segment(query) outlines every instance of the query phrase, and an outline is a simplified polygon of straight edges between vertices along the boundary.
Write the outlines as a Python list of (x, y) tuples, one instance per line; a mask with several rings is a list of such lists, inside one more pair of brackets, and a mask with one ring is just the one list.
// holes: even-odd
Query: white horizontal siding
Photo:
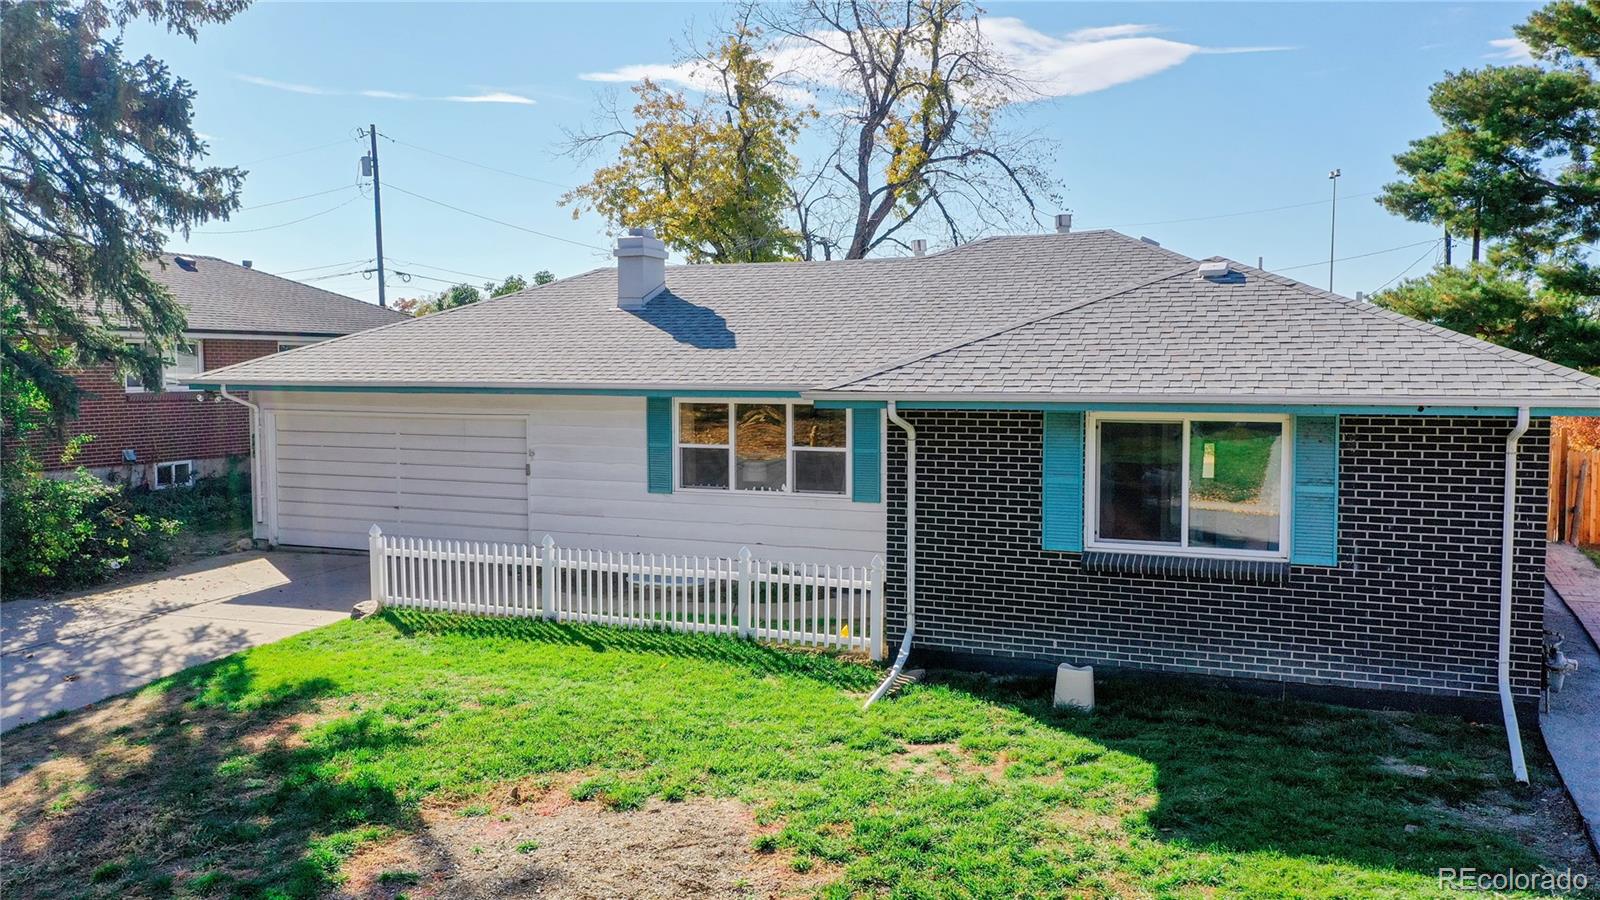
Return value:
[[(426, 429), (408, 427), (397, 456), (381, 457), (414, 496), (429, 496), (434, 514), (422, 521), (394, 523), (400, 534), (508, 541), (499, 528), (519, 500), (528, 511), (524, 541), (536, 542), (549, 533), (563, 546), (731, 557), (744, 545), (758, 555), (799, 561), (865, 564), (886, 546), (884, 505), (853, 502), (847, 497), (700, 491), (647, 492), (644, 399), (580, 396), (373, 394), (299, 394), (263, 391), (261, 401), (281, 419), (309, 409), (342, 412), (319, 417), (319, 436), (279, 439), (284, 483), (277, 488), (281, 531), (286, 516), (331, 515), (319, 493), (347, 489), (360, 513), (368, 513), (374, 473), (349, 472), (332, 478), (309, 471), (297, 444), (313, 443), (320, 453), (331, 447), (366, 447), (360, 432), (381, 433), (384, 413), (445, 414), (453, 419), (414, 419), (432, 424)], [(526, 419), (496, 419), (493, 428), (474, 427), (470, 440), (448, 423), (491, 414), (522, 416)], [(447, 442), (426, 444), (423, 436), (446, 436)], [(348, 420), (354, 431), (342, 431), (336, 423)]]
[(282, 543), (353, 548), (365, 547), (367, 530), (374, 524), (394, 533), (494, 541), (527, 541), (526, 420), (475, 416), (428, 417), (374, 414), (352, 415), (274, 408), (272, 486), (277, 540)]

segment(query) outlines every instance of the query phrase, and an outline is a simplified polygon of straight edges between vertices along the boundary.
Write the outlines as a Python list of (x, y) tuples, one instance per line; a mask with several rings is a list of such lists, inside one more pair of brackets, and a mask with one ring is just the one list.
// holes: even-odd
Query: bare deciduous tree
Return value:
[(1009, 106), (1034, 95), (1026, 79), (982, 34), (978, 8), (962, 0), (810, 0), (794, 5), (749, 7), (749, 12), (776, 38), (768, 50), (786, 80), (815, 94), (832, 142), (824, 161), (790, 181), (793, 212), (805, 254), (862, 258), (887, 243), (905, 246), (899, 235), (921, 216), (937, 214), (940, 231), (953, 243), (961, 243), (986, 230), (1013, 228), (1016, 216), (1035, 217), (1041, 201), (1057, 202), (1056, 187), (1046, 169), (1051, 145), (1031, 133), (1013, 132), (1006, 121)]

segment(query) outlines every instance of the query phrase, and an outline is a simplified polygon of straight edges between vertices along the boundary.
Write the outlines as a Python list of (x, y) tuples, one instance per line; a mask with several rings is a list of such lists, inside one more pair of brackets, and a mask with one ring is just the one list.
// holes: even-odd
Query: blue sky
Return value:
[[(371, 199), (357, 191), (358, 128), (373, 122), (395, 141), (381, 142), (385, 248), (390, 267), (416, 276), (409, 284), (390, 274), (390, 299), (438, 291), (448, 282), (548, 268), (562, 277), (608, 263), (605, 223), (557, 206), (563, 187), (583, 181), (586, 168), (558, 154), (564, 130), (592, 122), (597, 93), (623, 89), (631, 67), (668, 65), (689, 28), (707, 29), (721, 8), (710, 3), (602, 4), (262, 3), (227, 24), (203, 31), (197, 45), (142, 26), (129, 31), (128, 53), (154, 53), (195, 86), (197, 127), (210, 141), (213, 162), (249, 169), (242, 209), (230, 221), (214, 223), (173, 248), (241, 260), (367, 300), (376, 300), (376, 283), (356, 273), (374, 255)], [(1376, 253), (1336, 264), (1338, 292), (1373, 291), (1406, 271), (1423, 273), (1435, 255), (1436, 231), (1389, 216), (1371, 197), (1394, 173), (1392, 155), (1435, 127), (1426, 91), (1446, 71), (1482, 65), (1516, 55), (1505, 41), (1533, 4), (1093, 4), (991, 3), (987, 12), (1050, 70), (1058, 96), (1020, 110), (1025, 125), (1060, 143), (1054, 166), (1079, 227), (1115, 227), (1193, 256), (1228, 255), (1321, 285), (1327, 284), (1329, 169), (1341, 168), (1336, 257)], [(421, 195), (519, 228), (467, 215), (412, 195)]]

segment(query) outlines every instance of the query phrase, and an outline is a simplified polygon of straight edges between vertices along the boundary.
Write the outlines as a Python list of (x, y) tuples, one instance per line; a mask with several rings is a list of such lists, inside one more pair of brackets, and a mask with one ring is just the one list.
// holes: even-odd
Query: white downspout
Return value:
[(257, 523), (264, 521), (264, 502), (262, 498), (262, 485), (260, 475), (260, 456), (258, 420), (260, 416), (260, 409), (258, 405), (250, 401), (231, 394), (225, 385), (220, 385), (220, 395), (226, 399), (246, 407), (250, 410), (251, 466), (252, 494), (252, 520)]
[(867, 699), (863, 706), (864, 711), (887, 693), (899, 677), (908, 658), (912, 643), (915, 623), (916, 499), (917, 465), (916, 443), (917, 435), (915, 428), (898, 414), (895, 400), (887, 402), (887, 418), (906, 433), (905, 569), (905, 629), (897, 655), (885, 679)]
[(1515, 424), (1506, 441), (1501, 561), (1498, 660), (1498, 687), (1514, 776), (1519, 783), (1529, 783), (1518, 721), (1511, 690), (1510, 675), (1512, 597), (1514, 559), (1517, 449), (1520, 439), (1529, 429), (1529, 407), (1519, 407)]

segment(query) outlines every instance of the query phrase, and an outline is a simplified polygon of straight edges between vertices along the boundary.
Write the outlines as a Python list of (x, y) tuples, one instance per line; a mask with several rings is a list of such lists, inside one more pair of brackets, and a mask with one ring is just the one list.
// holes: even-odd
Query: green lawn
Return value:
[[(419, 830), (425, 810), (444, 804), (489, 823), (506, 783), (569, 772), (564, 790), (619, 817), (647, 801), (737, 797), (768, 827), (752, 843), (827, 878), (812, 886), (837, 897), (1439, 895), (1439, 866), (1529, 870), (1570, 865), (1546, 844), (1524, 843), (1559, 799), (1536, 738), (1529, 741), (1537, 784), (1522, 789), (1509, 782), (1502, 731), (1453, 719), (1257, 700), (1141, 679), (1105, 682), (1095, 714), (1054, 711), (1044, 682), (944, 675), (862, 713), (860, 704), (878, 671), (843, 660), (718, 639), (389, 611), (376, 618), (324, 628), (178, 675), (134, 696), (7, 733), (0, 818), (8, 897), (167, 895), (313, 896), (340, 882), (349, 856)], [(380, 877), (395, 893), (423, 877), (404, 870)], [(519, 853), (549, 852), (526, 840)]]

